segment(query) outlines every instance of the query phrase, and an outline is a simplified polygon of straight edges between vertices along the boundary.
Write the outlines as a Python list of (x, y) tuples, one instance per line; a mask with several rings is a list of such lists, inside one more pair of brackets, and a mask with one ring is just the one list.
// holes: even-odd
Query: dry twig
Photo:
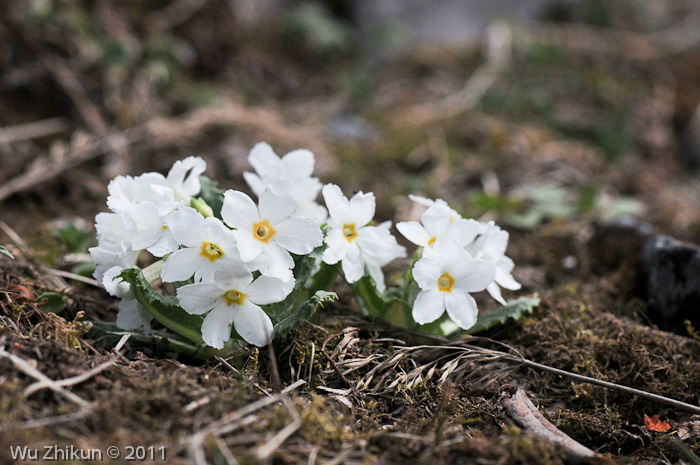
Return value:
[(508, 414), (523, 428), (538, 437), (563, 448), (569, 461), (574, 464), (587, 463), (597, 455), (594, 452), (576, 441), (558, 429), (541, 414), (522, 389), (518, 388), (513, 394), (505, 393), (501, 399), (501, 403)]

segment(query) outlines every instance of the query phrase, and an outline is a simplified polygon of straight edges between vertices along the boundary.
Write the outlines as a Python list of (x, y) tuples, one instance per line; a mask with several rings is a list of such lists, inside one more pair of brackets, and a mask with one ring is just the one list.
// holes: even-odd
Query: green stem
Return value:
[(329, 290), (332, 286), (336, 279), (338, 275), (337, 265), (329, 265), (321, 262), (319, 271), (314, 274), (312, 278), (312, 284), (311, 288), (315, 291), (320, 290)]

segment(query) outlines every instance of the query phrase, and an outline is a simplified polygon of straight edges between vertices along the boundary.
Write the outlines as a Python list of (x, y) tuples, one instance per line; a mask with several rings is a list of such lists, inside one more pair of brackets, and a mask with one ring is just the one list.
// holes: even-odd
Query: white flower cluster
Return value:
[(512, 277), (513, 261), (505, 253), (510, 235), (492, 222), (486, 223), (464, 218), (441, 199), (434, 201), (416, 196), (409, 196), (414, 201), (429, 208), (421, 215), (421, 223), (414, 221), (397, 223), (397, 228), (410, 242), (423, 247), (422, 257), (413, 267), (413, 277), (421, 289), (414, 304), (412, 314), (415, 321), (421, 324), (431, 323), (439, 318), (446, 309), (450, 318), (463, 329), (468, 329), (475, 325), (478, 311), (476, 302), (470, 293), (486, 290), (501, 304), (506, 305), (501, 293), (501, 287), (511, 290), (520, 289), (521, 285)]
[[(349, 200), (335, 184), (322, 185), (313, 175), (315, 157), (307, 150), (296, 150), (280, 158), (266, 143), (259, 143), (252, 150), (248, 158), (256, 173), (244, 173), (244, 177), (257, 198), (257, 203), (245, 193), (233, 190), (224, 191), (219, 217), (212, 216), (209, 206), (202, 207), (200, 175), (206, 170), (206, 164), (201, 158), (192, 157), (176, 162), (168, 174), (147, 173), (137, 177), (119, 176), (109, 183), (107, 204), (111, 212), (97, 214), (98, 246), (89, 250), (96, 264), (95, 278), (111, 294), (121, 299), (116, 325), (127, 330), (150, 330), (151, 314), (137, 300), (129, 285), (118, 276), (126, 269), (135, 266), (145, 252), (160, 260), (142, 271), (151, 284), (158, 279), (176, 285), (179, 304), (187, 313), (203, 316), (201, 335), (207, 345), (220, 349), (230, 339), (232, 326), (243, 340), (260, 347), (271, 342), (273, 323), (261, 306), (283, 301), (295, 289), (294, 255), (304, 256), (326, 243), (321, 260), (331, 266), (338, 264), (347, 282), (353, 284), (368, 274), (379, 292), (385, 291), (383, 267), (395, 259), (406, 257), (406, 251), (390, 232), (391, 222), (372, 225), (376, 205), (373, 193), (358, 192)], [(487, 289), (495, 299), (504, 304), (499, 288), (518, 289), (519, 285), (512, 277), (513, 261), (504, 256), (509, 234), (493, 224), (464, 219), (444, 202), (411, 197), (428, 207), (420, 222), (403, 222), (396, 226), (407, 239), (423, 248), (423, 258), (414, 266), (413, 275), (421, 290), (413, 307), (413, 317), (419, 324), (435, 321), (446, 309), (450, 317), (463, 328), (470, 328), (476, 320), (476, 303), (469, 293)], [(316, 199), (321, 191), (326, 207), (317, 204)]]

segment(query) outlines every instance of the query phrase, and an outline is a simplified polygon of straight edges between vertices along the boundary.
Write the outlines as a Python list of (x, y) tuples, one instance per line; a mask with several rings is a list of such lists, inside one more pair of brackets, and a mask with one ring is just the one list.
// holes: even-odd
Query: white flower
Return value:
[(476, 301), (471, 297), (470, 293), (484, 290), (494, 279), (497, 270), (493, 264), (480, 259), (473, 259), (458, 243), (448, 238), (435, 245), (434, 256), (423, 258), (417, 262), (413, 269), (413, 277), (422, 290), (415, 300), (412, 313), (414, 320), (420, 324), (430, 323), (438, 319), (446, 309), (450, 318), (463, 329), (468, 329), (475, 324), (478, 312)]
[(157, 185), (162, 186), (165, 184), (165, 179), (160, 173), (145, 173), (137, 177), (125, 176), (118, 176), (108, 183), (108, 189), (109, 195), (107, 199), (107, 205), (114, 213), (122, 213), (129, 210), (133, 204), (148, 201), (157, 202), (158, 198), (158, 191), (152, 189), (152, 187)]
[(152, 190), (158, 195), (156, 201), (147, 201), (131, 204), (128, 209), (124, 210), (121, 214), (122, 221), (126, 224), (127, 228), (131, 233), (128, 242), (131, 248), (135, 250), (145, 249), (157, 257), (162, 257), (178, 249), (178, 244), (167, 225), (173, 213), (184, 206), (184, 201), (175, 201), (173, 190), (162, 186), (151, 186)]
[(379, 292), (384, 292), (386, 288), (384, 280), (384, 275), (381, 268), (398, 258), (406, 258), (406, 249), (397, 243), (396, 238), (390, 234), (389, 230), (392, 222), (388, 221), (377, 226), (377, 229), (385, 231), (383, 241), (386, 246), (383, 254), (378, 256), (371, 255), (363, 251), (363, 258), (365, 262), (365, 266), (368, 273), (374, 282), (376, 287)]
[(516, 281), (511, 274), (514, 267), (514, 262), (508, 257), (504, 255), (507, 247), (509, 236), (508, 232), (503, 230), (492, 222), (486, 224), (482, 224), (482, 234), (477, 237), (475, 241), (467, 245), (465, 249), (474, 257), (481, 258), (495, 265), (496, 269), (495, 281), (488, 286), (487, 290), (492, 297), (503, 305), (507, 305), (502, 296), (500, 287), (511, 290), (517, 290), (521, 288), (521, 284)]
[(188, 207), (176, 211), (172, 216), (169, 227), (176, 241), (184, 247), (168, 257), (161, 272), (161, 277), (164, 282), (185, 281), (194, 275), (195, 282), (204, 281), (212, 281), (217, 261), (238, 261), (239, 257), (234, 236), (230, 230), (218, 219), (214, 217), (205, 218), (193, 208)]
[(189, 203), (190, 199), (200, 193), (201, 189), (201, 185), (199, 177), (206, 169), (206, 163), (202, 158), (191, 156), (183, 160), (175, 162), (168, 174), (165, 180), (165, 186), (171, 188), (174, 192), (175, 199), (181, 201), (185, 201)]
[(440, 205), (445, 207), (449, 209), (450, 213), (450, 218), (452, 222), (456, 221), (462, 218), (461, 214), (460, 214), (455, 210), (450, 207), (447, 202), (440, 198), (433, 200), (423, 197), (411, 194), (409, 194), (409, 199), (418, 204), (429, 208), (434, 205)]
[(379, 280), (377, 273), (377, 265), (383, 262), (382, 258), (387, 256), (388, 252), (397, 251), (395, 238), (388, 233), (388, 228), (382, 227), (369, 226), (375, 211), (375, 199), (372, 193), (365, 194), (360, 192), (348, 200), (337, 185), (328, 184), (323, 187), (323, 195), (330, 215), (328, 232), (326, 240), (328, 247), (323, 255), (323, 261), (330, 265), (341, 261), (344, 277), (350, 284), (360, 280), (365, 273), (365, 266), (368, 262), (368, 257), (372, 267), (373, 278), (378, 286), (382, 286), (383, 278)]
[(255, 145), (247, 158), (257, 173), (243, 172), (244, 178), (257, 197), (261, 196), (264, 191), (278, 180), (282, 179), (291, 183), (291, 191), (298, 203), (296, 215), (314, 219), (322, 223), (327, 217), (327, 213), (324, 207), (317, 204), (315, 200), (322, 187), (318, 178), (312, 176), (315, 163), (313, 152), (303, 149), (293, 151), (280, 158), (267, 143), (262, 142)]
[(474, 220), (458, 219), (453, 221), (450, 208), (444, 205), (435, 203), (424, 212), (421, 217), (421, 224), (415, 221), (401, 222), (396, 225), (397, 229), (410, 241), (419, 246), (423, 247), (423, 256), (427, 257), (433, 255), (433, 246), (447, 236), (463, 246), (472, 242), (480, 231), (480, 223)]
[(308, 254), (323, 243), (323, 234), (317, 221), (293, 215), (298, 204), (293, 198), (277, 195), (268, 189), (260, 195), (258, 207), (250, 197), (239, 191), (228, 190), (224, 194), (224, 199), (221, 215), (226, 224), (235, 229), (232, 233), (236, 239), (241, 259), (245, 262), (259, 260), (259, 270), (264, 275), (278, 278), (286, 282), (293, 280), (294, 261), (289, 252), (300, 255)]
[(202, 324), (202, 336), (205, 343), (220, 350), (230, 338), (232, 325), (246, 342), (262, 347), (270, 343), (272, 338), (273, 326), (270, 319), (260, 306), (281, 301), (291, 292), (294, 286), (293, 281), (285, 282), (275, 278), (261, 276), (254, 281), (251, 273), (242, 262), (218, 264), (212, 284), (193, 284), (180, 287), (177, 291), (177, 297), (183, 309), (192, 314), (202, 315), (208, 312)]
[(145, 334), (149, 333), (151, 329), (150, 323), (153, 318), (147, 310), (136, 299), (128, 299), (124, 298), (119, 303), (119, 311), (117, 316), (116, 325), (120, 328), (128, 331), (132, 331), (141, 328)]

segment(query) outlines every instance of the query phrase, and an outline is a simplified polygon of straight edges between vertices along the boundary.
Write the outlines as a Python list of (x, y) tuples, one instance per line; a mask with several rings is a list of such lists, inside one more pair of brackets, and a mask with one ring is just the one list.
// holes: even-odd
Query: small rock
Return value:
[(643, 259), (646, 275), (647, 297), (651, 305), (648, 314), (650, 320), (663, 330), (686, 334), (684, 321), (688, 319), (695, 328), (700, 328), (700, 247), (684, 243), (668, 236), (658, 235), (649, 239), (643, 250)]
[(597, 229), (589, 243), (590, 250), (596, 263), (606, 268), (616, 268), (625, 263), (635, 266), (639, 263), (644, 245), (654, 233), (653, 227), (646, 223), (640, 223), (630, 217), (622, 217)]

